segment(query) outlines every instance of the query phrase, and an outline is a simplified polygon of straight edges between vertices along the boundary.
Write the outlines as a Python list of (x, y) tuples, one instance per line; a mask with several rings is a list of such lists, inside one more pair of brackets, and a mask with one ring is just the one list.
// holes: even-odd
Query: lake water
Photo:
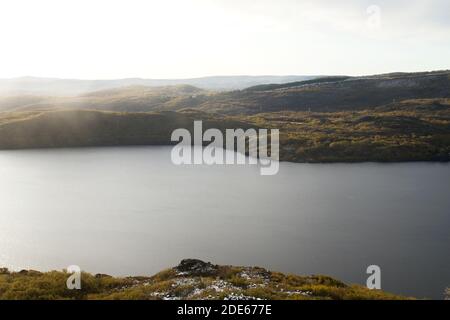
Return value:
[(282, 163), (277, 176), (261, 176), (257, 166), (174, 166), (170, 160), (170, 147), (126, 147), (112, 148), (12, 151), (0, 151), (0, 265), (14, 269), (29, 268), (41, 270), (62, 269), (74, 264), (89, 272), (119, 275), (150, 275), (162, 269), (174, 266), (183, 258), (197, 258), (219, 264), (256, 265), (279, 271), (301, 274), (328, 274), (350, 283), (366, 284), (366, 267), (373, 264), (381, 266), (383, 290), (420, 297), (442, 298), (445, 286), (450, 286), (450, 165), (441, 163), (359, 164), (304, 164)]

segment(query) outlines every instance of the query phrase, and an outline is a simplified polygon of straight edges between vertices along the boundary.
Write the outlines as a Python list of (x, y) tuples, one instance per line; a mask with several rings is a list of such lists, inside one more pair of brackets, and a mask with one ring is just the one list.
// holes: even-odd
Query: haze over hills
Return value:
[(176, 111), (188, 108), (202, 111), (233, 115), (238, 114), (253, 114), (263, 112), (296, 111), (314, 111), (321, 112), (368, 109), (407, 99), (450, 98), (450, 71), (435, 71), (437, 72), (387, 74), (364, 77), (322, 77), (314, 79), (277, 84), (265, 84), (254, 86), (241, 90), (219, 92), (202, 89), (188, 84), (170, 86), (154, 87), (138, 85), (94, 91), (86, 93), (73, 97), (67, 97), (32, 95), (24, 95), (0, 97), (0, 111), (17, 111), (67, 109), (84, 109), (129, 112)]
[(147, 86), (151, 87), (179, 85), (191, 85), (202, 89), (211, 90), (237, 90), (256, 85), (271, 83), (282, 83), (307, 80), (316, 78), (318, 76), (305, 76), (299, 75), (277, 76), (266, 75), (268, 76), (217, 76), (183, 79), (150, 79), (134, 78), (110, 80), (88, 80), (26, 77), (6, 79), (0, 79), (0, 94), (5, 95), (14, 95), (25, 94), (51, 96), (69, 96), (78, 95), (93, 91), (104, 90), (132, 86)]

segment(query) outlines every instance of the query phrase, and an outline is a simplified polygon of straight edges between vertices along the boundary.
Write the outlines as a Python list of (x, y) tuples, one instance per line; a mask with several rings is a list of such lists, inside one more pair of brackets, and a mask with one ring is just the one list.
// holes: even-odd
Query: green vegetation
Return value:
[[(134, 277), (118, 278), (100, 274), (94, 275), (87, 273), (81, 273), (81, 290), (67, 290), (66, 283), (69, 273), (54, 271), (42, 273), (37, 271), (29, 271), (11, 272), (6, 269), (0, 269), (0, 299), (148, 299), (152, 300), (161, 299), (167, 300), (180, 299), (264, 299), (291, 300), (330, 299), (339, 300), (358, 299), (408, 299), (404, 297), (391, 294), (378, 290), (370, 290), (358, 285), (347, 285), (342, 282), (327, 276), (306, 276), (290, 275), (269, 271), (256, 267), (218, 266), (204, 263), (197, 260), (189, 260), (201, 264), (200, 269), (180, 271), (180, 266), (163, 271), (151, 277)], [(208, 269), (201, 269), (209, 265)]]
[(238, 118), (254, 124), (259, 127), (280, 129), (281, 160), (297, 162), (322, 162), (389, 161), (450, 161), (450, 99), (426, 99), (424, 100), (409, 100), (370, 110), (325, 113), (303, 112), (280, 112), (259, 114)]
[(174, 112), (127, 113), (86, 110), (9, 112), (0, 113), (0, 149), (52, 147), (107, 146), (134, 145), (170, 145), (171, 132), (178, 128), (186, 128), (192, 131), (194, 120), (202, 120), (204, 128), (218, 128), (223, 131), (227, 128), (280, 128), (280, 158), (285, 161), (300, 162), (343, 162), (366, 161), (450, 161), (450, 99), (423, 99), (421, 100), (407, 100), (368, 110), (332, 112), (333, 113), (287, 111), (234, 116), (229, 116), (190, 110)]

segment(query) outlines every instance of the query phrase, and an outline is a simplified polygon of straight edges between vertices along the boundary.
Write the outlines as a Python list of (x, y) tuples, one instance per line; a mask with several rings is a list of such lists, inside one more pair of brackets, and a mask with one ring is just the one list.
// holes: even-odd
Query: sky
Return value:
[(217, 75), (363, 75), (399, 71), (418, 71), (450, 69), (450, 0), (341, 0), (70, 0), (0, 0), (0, 78), (27, 76), (86, 79), (143, 78), (186, 78)]

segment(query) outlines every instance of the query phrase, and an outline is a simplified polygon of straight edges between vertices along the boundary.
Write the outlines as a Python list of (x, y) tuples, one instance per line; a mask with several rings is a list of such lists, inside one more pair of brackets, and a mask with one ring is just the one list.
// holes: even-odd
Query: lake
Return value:
[(450, 165), (442, 163), (352, 164), (305, 164), (281, 163), (279, 173), (274, 176), (260, 176), (258, 166), (174, 166), (170, 160), (170, 147), (122, 147), (48, 150), (0, 151), (0, 266), (18, 270), (24, 268), (43, 270), (62, 269), (75, 264), (88, 272), (118, 275), (151, 275), (163, 269), (177, 265), (182, 258), (197, 258), (218, 264), (255, 265), (278, 271), (300, 274), (326, 274), (347, 282), (365, 284), (368, 265), (380, 265), (382, 274), (381, 280), (382, 290), (419, 297), (442, 298), (445, 287), (450, 285)]

